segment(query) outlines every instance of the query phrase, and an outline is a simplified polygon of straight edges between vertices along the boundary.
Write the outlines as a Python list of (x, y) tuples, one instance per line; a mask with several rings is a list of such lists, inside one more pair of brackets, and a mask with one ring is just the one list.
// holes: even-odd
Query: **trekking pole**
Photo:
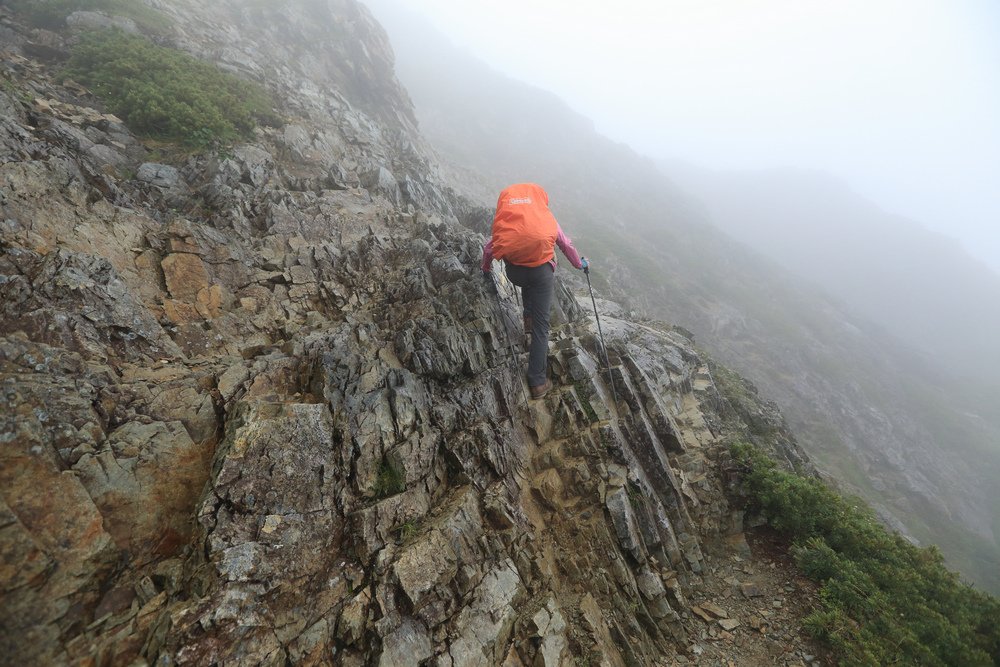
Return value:
[(592, 300), (601, 343), (602, 350), (609, 375), (610, 384), (616, 408), (618, 404), (617, 396), (606, 345), (604, 339), (597, 308), (596, 302), (589, 275), (589, 263), (582, 268), (587, 278), (588, 286)]
[(498, 307), (502, 318), (501, 325), (503, 327), (505, 339), (507, 340), (515, 370), (515, 379), (520, 387), (526, 406), (530, 406), (523, 384), (517, 376), (516, 371), (518, 367), (516, 355), (513, 342), (507, 330), (507, 322), (508, 318), (506, 317), (499, 291), (499, 283), (496, 277), (491, 270), (490, 274), (493, 281), (495, 294), (497, 299)]

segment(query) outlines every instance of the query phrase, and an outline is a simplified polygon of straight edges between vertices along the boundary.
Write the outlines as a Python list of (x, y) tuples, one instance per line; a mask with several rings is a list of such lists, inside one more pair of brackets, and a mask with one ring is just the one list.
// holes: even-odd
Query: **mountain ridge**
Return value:
[[(739, 411), (718, 393), (709, 364), (681, 333), (661, 323), (602, 317), (614, 364), (601, 366), (594, 327), (564, 283), (558, 287), (551, 367), (555, 388), (543, 401), (524, 402), (518, 306), (507, 282), (494, 291), (477, 266), (490, 211), (455, 195), (438, 179), (406, 112), (407, 96), (383, 67), (393, 59), (375, 21), (352, 0), (284, 4), (156, 2), (163, 28), (150, 43), (183, 50), (273, 90), (280, 122), (257, 126), (248, 140), (197, 151), (138, 136), (91, 91), (58, 75), (80, 32), (109, 23), (130, 27), (127, 14), (72, 13), (58, 31), (34, 28), (2, 5), (0, 120), (0, 402), (0, 648), (6, 661), (23, 664), (567, 665), (578, 659), (617, 665), (778, 653), (792, 660), (820, 654), (800, 626), (816, 596), (814, 583), (793, 584), (790, 559), (731, 561), (751, 548), (723, 474), (729, 438), (740, 436), (809, 471), (780, 415), (743, 385)], [(748, 628), (737, 645), (732, 630), (759, 617), (756, 601), (712, 602), (735, 589), (724, 578), (754, 584), (786, 605), (768, 614), (782, 639)], [(362, 99), (365, 78), (400, 107), (369, 116)], [(299, 51), (330, 30), (344, 37), (303, 60)], [(768, 439), (757, 437), (742, 420), (752, 418)], [(622, 401), (611, 400), (609, 372)]]
[[(823, 627), (838, 632), (845, 614), (795, 562), (787, 534), (771, 530), (799, 514), (764, 507), (783, 498), (749, 493), (755, 468), (832, 506), (850, 507), (822, 484), (777, 406), (762, 399), (756, 387), (700, 351), (689, 332), (603, 298), (598, 301), (608, 356), (592, 319), (590, 293), (578, 272), (558, 270), (549, 361), (554, 388), (542, 401), (524, 400), (525, 351), (516, 292), (499, 271), (487, 281), (478, 267), (492, 209), (456, 193), (408, 112), (409, 97), (389, 72), (395, 56), (378, 22), (355, 0), (297, 0), (279, 5), (248, 0), (157, 0), (153, 35), (130, 17), (137, 5), (113, 0), (73, 0), (36, 25), (31, 3), (0, 4), (0, 423), (0, 654), (12, 664), (504, 666), (743, 664), (827, 665), (838, 642), (816, 643)], [(194, 147), (135, 132), (127, 109), (114, 116), (108, 98), (61, 74), (84, 32), (99, 44), (110, 23), (175, 64), (180, 51), (273, 93), (273, 112), (233, 143), (217, 140)], [(907, 655), (970, 656), (983, 664), (1000, 649), (1000, 636), (979, 621), (995, 617), (996, 602), (962, 585), (934, 550), (916, 550), (850, 503), (853, 524), (823, 526), (905, 562), (888, 577), (928, 589), (895, 597), (881, 610), (893, 634), (853, 640), (849, 651), (896, 651), (896, 634), (928, 631), (896, 607), (930, 605), (929, 639), (907, 642)], [(209, 104), (218, 99), (181, 70), (185, 93)], [(114, 48), (88, 66), (128, 65), (130, 49)], [(595, 263), (593, 278), (635, 268)], [(139, 109), (160, 91), (138, 84)]]
[[(881, 324), (910, 345), (923, 347), (925, 354), (943, 357), (938, 363), (963, 376), (982, 382), (995, 381), (1000, 359), (992, 342), (1000, 332), (1000, 316), (990, 311), (987, 304), (1000, 300), (1000, 275), (968, 254), (958, 241), (900, 216), (891, 215), (852, 190), (845, 182), (817, 171), (788, 169), (725, 172), (666, 165), (664, 170), (701, 197), (715, 222), (730, 234), (804, 277), (818, 282), (824, 289), (854, 306), (864, 317)], [(963, 340), (957, 340), (952, 332), (964, 332)]]
[[(427, 22), (392, 2), (371, 2), (398, 52), (397, 72), (415, 102), (421, 128), (449, 167), (449, 174), (482, 199), (511, 181), (532, 180), (543, 183), (550, 192), (551, 208), (585, 253), (594, 256), (606, 269), (597, 285), (629, 308), (683, 325), (716, 357), (749, 377), (781, 405), (807, 450), (834, 478), (878, 508), (883, 520), (923, 542), (937, 543), (965, 574), (994, 589), (1000, 558), (997, 513), (991, 490), (1000, 467), (1000, 426), (965, 416), (965, 404), (988, 410), (987, 393), (966, 390), (962, 383), (937, 384), (941, 371), (925, 372), (926, 364), (904, 344), (839, 300), (809, 285), (767, 257), (712, 226), (701, 204), (663, 177), (656, 162), (593, 132), (573, 133), (573, 128), (591, 128), (584, 118), (548, 93), (500, 75), (483, 64), (466, 63)], [(533, 99), (538, 94), (553, 114), (543, 115)]]

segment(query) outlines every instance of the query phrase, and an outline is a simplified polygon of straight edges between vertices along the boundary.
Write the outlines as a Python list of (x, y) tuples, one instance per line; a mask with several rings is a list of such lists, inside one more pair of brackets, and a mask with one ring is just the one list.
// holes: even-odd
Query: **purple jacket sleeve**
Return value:
[(559, 226), (556, 243), (570, 263), (577, 269), (582, 269), (582, 264), (580, 257), (571, 240)]
[(493, 244), (492, 239), (483, 247), (483, 255), (481, 267), (483, 272), (491, 272), (493, 257), (492, 250)]

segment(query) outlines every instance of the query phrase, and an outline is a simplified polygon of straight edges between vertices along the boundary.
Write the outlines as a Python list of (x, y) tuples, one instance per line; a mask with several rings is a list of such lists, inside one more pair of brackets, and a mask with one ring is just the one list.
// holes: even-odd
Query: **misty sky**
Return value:
[(960, 239), (969, 251), (1000, 272), (1000, 0), (663, 0), (618, 0), (516, 0), (472, 2), (465, 0), (400, 0), (427, 17), (457, 44), (504, 73), (558, 94), (575, 109), (594, 120), (598, 130), (651, 156), (685, 160), (716, 168), (798, 166), (829, 170), (884, 207)]

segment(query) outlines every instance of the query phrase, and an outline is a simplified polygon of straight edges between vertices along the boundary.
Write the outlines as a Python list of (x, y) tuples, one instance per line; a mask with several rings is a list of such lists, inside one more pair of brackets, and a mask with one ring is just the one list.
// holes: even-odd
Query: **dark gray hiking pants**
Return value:
[(524, 315), (532, 318), (531, 341), (528, 364), (527, 375), (529, 386), (534, 387), (543, 385), (547, 379), (546, 369), (547, 365), (548, 339), (551, 307), (554, 295), (554, 268), (548, 263), (535, 267), (525, 267), (504, 262), (507, 277), (522, 290)]

